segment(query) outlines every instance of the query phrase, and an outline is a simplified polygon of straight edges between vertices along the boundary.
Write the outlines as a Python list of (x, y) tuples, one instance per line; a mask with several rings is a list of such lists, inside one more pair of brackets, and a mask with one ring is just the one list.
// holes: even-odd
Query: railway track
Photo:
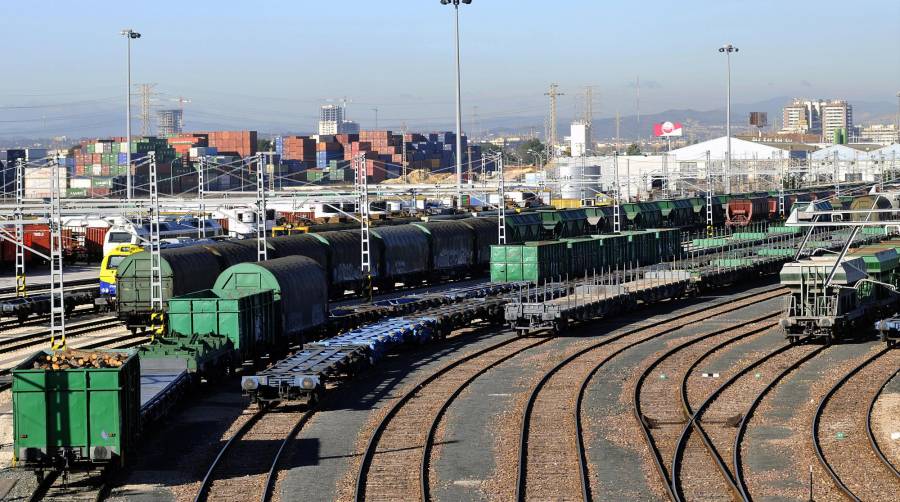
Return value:
[[(42, 314), (41, 316), (25, 319), (23, 322), (16, 318), (0, 319), (0, 334), (6, 329), (32, 326), (36, 326), (49, 323), (49, 314)], [(95, 310), (93, 305), (78, 305), (71, 311), (66, 313), (66, 319), (68, 320), (99, 313)]]
[[(220, 450), (208, 468), (195, 497), (195, 502), (210, 500), (271, 500), (281, 456), (286, 447), (316, 411), (312, 409), (304, 409), (291, 405), (277, 405), (270, 407), (261, 407), (254, 413), (233, 433)], [(269, 469), (265, 474), (259, 471), (261, 459), (269, 459)]]
[(880, 380), (878, 376), (892, 373), (900, 364), (900, 352), (886, 348), (867, 358), (840, 378), (821, 399), (814, 415), (812, 425), (812, 439), (818, 461), (828, 474), (835, 489), (846, 498), (853, 500), (888, 500), (900, 493), (900, 477), (895, 466), (883, 461), (877, 444), (870, 440), (871, 404), (881, 390), (871, 384)]
[(432, 373), (398, 398), (378, 424), (370, 437), (360, 463), (353, 494), (356, 501), (389, 499), (398, 500), (430, 500), (431, 475), (429, 471), (438, 429), (444, 414), (451, 404), (468, 385), (494, 367), (548, 341), (552, 338), (527, 338), (511, 337), (461, 357)]
[[(51, 338), (52, 332), (48, 329), (36, 332), (28, 333), (6, 337), (0, 337), (0, 354), (12, 353), (27, 348), (44, 343), (49, 343)], [(66, 334), (67, 339), (78, 336), (119, 325), (118, 319), (114, 316), (105, 316), (74, 324), (67, 325)]]
[(62, 474), (56, 471), (52, 471), (47, 474), (38, 484), (35, 490), (29, 498), (29, 502), (48, 501), (77, 502), (99, 502), (105, 499), (108, 494), (109, 488), (104, 475), (98, 476), (91, 472)]
[[(90, 289), (88, 288), (77, 288), (77, 286), (85, 286), (96, 287), (98, 279), (96, 278), (81, 279), (66, 281), (64, 286), (73, 290)], [(0, 301), (16, 297), (16, 287), (4, 287), (0, 289)], [(28, 286), (28, 293), (40, 293), (49, 291), (49, 284), (37, 284), (35, 285)]]
[[(672, 462), (673, 484), (672, 488), (678, 500), (692, 500), (704, 496), (704, 486), (696, 482), (696, 478), (687, 477), (685, 471), (690, 469), (695, 473), (698, 469), (707, 469), (710, 457), (735, 498), (744, 499), (745, 495), (737, 481), (732, 461), (737, 428), (756, 394), (764, 388), (770, 375), (778, 375), (777, 369), (821, 350), (820, 346), (807, 345), (803, 344), (786, 344), (765, 353), (740, 369), (717, 387), (710, 389), (715, 380), (707, 378), (697, 378), (696, 368), (705, 360), (706, 356), (697, 359), (687, 370), (682, 380), (680, 391), (683, 413), (687, 423), (681, 433)], [(706, 453), (688, 449), (689, 441), (702, 441)], [(703, 400), (695, 409), (690, 403)]]
[[(729, 344), (766, 332), (777, 325), (778, 311), (724, 328), (708, 332), (676, 345), (652, 361), (639, 377), (633, 391), (632, 402), (633, 411), (651, 455), (656, 470), (670, 499), (681, 500), (675, 488), (681, 481), (671, 462), (679, 456), (686, 456), (689, 446), (700, 446), (693, 443), (679, 441), (681, 431), (688, 422), (685, 418), (684, 404), (672, 397), (679, 392), (678, 375), (683, 375), (689, 366), (686, 362), (701, 359)], [(699, 481), (704, 487), (705, 495), (726, 493), (737, 490), (730, 478), (716, 475), (716, 468), (708, 466), (691, 475), (703, 477)], [(703, 350), (710, 343), (716, 343), (711, 348)], [(657, 374), (659, 378), (651, 378), (651, 374)], [(689, 453), (697, 456), (698, 451)]]
[(866, 433), (872, 449), (878, 457), (881, 462), (898, 477), (900, 477), (900, 459), (895, 458), (896, 463), (889, 458), (882, 449), (872, 422), (872, 418), (880, 397), (890, 382), (900, 374), (900, 366), (898, 369), (888, 375), (879, 386), (877, 391), (873, 396), (868, 406), (866, 418)]
[[(743, 500), (752, 500), (743, 463), (743, 444), (750, 423), (763, 400), (784, 378), (810, 360), (816, 357), (830, 347), (827, 345), (821, 345), (814, 348), (796, 358), (788, 359), (784, 365), (770, 366), (778, 371), (774, 376), (755, 396), (741, 418), (737, 428), (732, 446), (732, 465), (734, 478)], [(769, 360), (769, 364), (775, 361), (775, 358)]]
[[(716, 317), (734, 311), (737, 303), (742, 308), (778, 297), (784, 292), (779, 287), (765, 292), (759, 292), (735, 298), (729, 304), (695, 309), (670, 318), (606, 337), (579, 350), (565, 358), (545, 373), (533, 388), (526, 403), (520, 427), (516, 489), (516, 500), (538, 499), (581, 498), (588, 501), (593, 499), (582, 422), (582, 405), (587, 388), (594, 375), (607, 363), (627, 350), (683, 328), (687, 325)], [(578, 390), (574, 393), (572, 383), (579, 382)]]

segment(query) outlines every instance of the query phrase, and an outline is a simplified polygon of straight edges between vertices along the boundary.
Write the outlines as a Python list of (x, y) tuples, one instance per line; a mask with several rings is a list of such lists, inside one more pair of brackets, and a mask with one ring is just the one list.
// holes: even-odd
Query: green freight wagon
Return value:
[(562, 209), (558, 210), (537, 210), (541, 218), (544, 230), (544, 234), (547, 238), (556, 239), (580, 236), (585, 235), (588, 227), (587, 216), (583, 209)]
[(328, 312), (328, 292), (327, 277), (323, 268), (315, 260), (302, 256), (290, 256), (254, 263), (243, 263), (232, 266), (222, 272), (216, 281), (213, 289), (252, 292), (270, 289), (273, 293), (275, 328), (276, 335), (290, 343), (303, 342), (307, 335), (318, 336), (326, 323)]
[(168, 334), (149, 346), (141, 353), (142, 357), (190, 356), (186, 359), (195, 366), (187, 368), (193, 372), (212, 373), (215, 369), (202, 367), (204, 361), (213, 360), (219, 365), (222, 359), (218, 354), (229, 353), (236, 355), (230, 363), (231, 367), (243, 363), (251, 363), (274, 350), (281, 351), (287, 348), (275, 330), (276, 324), (274, 309), (274, 299), (272, 290), (223, 290), (209, 289), (170, 299), (168, 315)]
[(693, 226), (695, 222), (694, 211), (690, 199), (676, 199), (674, 200), (662, 200), (653, 202), (658, 206), (660, 210), (664, 226), (671, 228), (676, 228), (689, 226)]
[[(165, 249), (161, 250), (161, 274), (163, 307), (165, 311), (169, 298), (200, 290), (211, 288), (222, 269), (222, 265), (218, 257), (203, 246), (192, 246), (181, 248)], [(150, 285), (150, 252), (144, 251), (126, 257), (116, 270), (117, 282), (117, 301), (118, 317), (130, 326), (146, 326), (149, 321), (151, 294)]]
[(524, 280), (539, 283), (565, 278), (568, 273), (568, 260), (566, 243), (558, 241), (542, 241), (540, 242), (528, 242), (522, 248), (522, 272)]
[(636, 230), (650, 228), (658, 228), (663, 226), (663, 219), (661, 210), (659, 206), (652, 202), (642, 202), (638, 203), (628, 203), (620, 205), (621, 215), (624, 216), (622, 222), (625, 227), (629, 229)]
[(30, 467), (57, 467), (64, 464), (70, 469), (79, 470), (105, 465), (121, 466), (136, 444), (140, 427), (140, 367), (138, 358), (130, 351), (113, 351), (130, 355), (121, 366), (114, 368), (88, 368), (49, 370), (35, 368), (37, 362), (52, 352), (41, 351), (12, 370), (13, 432), (13, 458), (16, 465)]
[(509, 214), (505, 216), (506, 226), (506, 238), (508, 243), (522, 243), (528, 241), (532, 241), (541, 240), (543, 233), (543, 224), (540, 215), (534, 212), (522, 213)]

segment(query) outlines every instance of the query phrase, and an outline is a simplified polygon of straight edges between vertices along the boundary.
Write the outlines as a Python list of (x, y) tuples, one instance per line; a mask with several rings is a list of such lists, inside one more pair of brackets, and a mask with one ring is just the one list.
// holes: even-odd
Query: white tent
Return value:
[(868, 153), (868, 158), (872, 160), (891, 160), (895, 159), (900, 160), (900, 144), (893, 144), (876, 150), (872, 151)]
[[(726, 158), (727, 144), (727, 137), (724, 136), (696, 144), (673, 150), (669, 153), (678, 161), (692, 161), (705, 160), (707, 151), (709, 152), (711, 160), (722, 160)], [(739, 160), (747, 159), (770, 160), (782, 159), (787, 157), (787, 152), (781, 149), (754, 142), (733, 138), (731, 139), (732, 159)]]
[(835, 154), (838, 161), (853, 161), (866, 158), (867, 154), (866, 153), (844, 145), (836, 144), (813, 152), (810, 157), (814, 161), (831, 161), (835, 159)]

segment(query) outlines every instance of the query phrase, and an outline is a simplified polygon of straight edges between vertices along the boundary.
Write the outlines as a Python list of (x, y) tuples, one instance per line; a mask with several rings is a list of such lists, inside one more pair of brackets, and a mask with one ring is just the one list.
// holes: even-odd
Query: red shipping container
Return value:
[(104, 227), (87, 227), (85, 233), (85, 245), (89, 257), (96, 259), (102, 259), (103, 255), (103, 244), (108, 228)]

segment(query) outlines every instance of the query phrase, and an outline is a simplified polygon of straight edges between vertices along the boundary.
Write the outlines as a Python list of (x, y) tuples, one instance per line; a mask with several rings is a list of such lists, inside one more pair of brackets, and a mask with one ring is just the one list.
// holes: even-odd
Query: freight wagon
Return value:
[(726, 224), (733, 227), (741, 227), (749, 225), (751, 222), (764, 221), (768, 219), (770, 214), (769, 209), (769, 199), (767, 195), (760, 195), (746, 198), (732, 198), (727, 202), (726, 211), (727, 220)]
[[(781, 272), (781, 283), (789, 288), (790, 295), (785, 314), (780, 323), (790, 341), (795, 342), (804, 336), (821, 337), (828, 343), (837, 338), (847, 337), (858, 333), (859, 328), (871, 326), (871, 322), (889, 313), (897, 305), (897, 295), (888, 289), (897, 285), (898, 253), (892, 245), (866, 245), (853, 250), (841, 259), (836, 256), (818, 256), (785, 264)], [(832, 269), (836, 269), (832, 282), (825, 285)]]

